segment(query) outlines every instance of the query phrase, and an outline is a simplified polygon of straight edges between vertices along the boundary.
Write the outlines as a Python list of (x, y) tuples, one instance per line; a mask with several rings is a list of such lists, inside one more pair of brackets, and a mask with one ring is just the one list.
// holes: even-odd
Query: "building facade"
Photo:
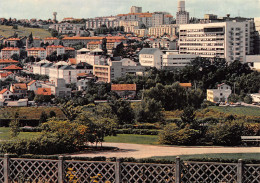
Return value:
[(249, 22), (230, 22), (226, 22), (203, 24), (192, 24), (180, 25), (179, 42), (179, 50), (180, 54), (191, 54), (203, 57), (213, 58), (214, 57), (225, 58), (227, 62), (231, 62), (237, 60), (245, 63), (245, 55), (250, 53), (250, 39)]

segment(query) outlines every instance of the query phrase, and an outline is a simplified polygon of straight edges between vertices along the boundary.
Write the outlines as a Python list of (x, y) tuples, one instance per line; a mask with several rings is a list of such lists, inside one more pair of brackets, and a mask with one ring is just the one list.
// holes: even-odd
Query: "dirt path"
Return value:
[(132, 144), (118, 143), (103, 143), (103, 146), (117, 147), (121, 150), (110, 152), (99, 152), (89, 153), (75, 154), (71, 154), (71, 156), (88, 157), (95, 157), (99, 156), (112, 157), (125, 157), (142, 158), (146, 158), (154, 156), (171, 156), (182, 155), (195, 154), (216, 153), (260, 153), (260, 147), (204, 147), (198, 146), (190, 147), (180, 146), (176, 147), (172, 146), (164, 146)]

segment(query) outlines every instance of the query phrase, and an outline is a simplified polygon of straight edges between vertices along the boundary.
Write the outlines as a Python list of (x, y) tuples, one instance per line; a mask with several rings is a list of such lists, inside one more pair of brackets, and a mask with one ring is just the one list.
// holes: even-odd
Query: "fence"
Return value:
[(0, 158), (0, 182), (3, 183), (22, 182), (48, 183), (63, 183), (72, 182), (87, 183), (92, 182), (109, 183), (107, 182), (116, 183), (174, 183), (197, 182), (203, 182), (207, 183), (216, 182), (256, 183), (260, 182), (260, 164), (244, 164), (242, 160), (239, 160), (238, 163), (226, 163), (204, 162), (194, 162), (182, 161), (177, 156), (175, 164), (162, 164), (140, 163), (121, 162), (118, 158), (116, 162), (101, 162), (65, 160), (61, 155), (58, 160), (36, 159), (28, 159), (10, 158), (6, 154), (4, 158)]

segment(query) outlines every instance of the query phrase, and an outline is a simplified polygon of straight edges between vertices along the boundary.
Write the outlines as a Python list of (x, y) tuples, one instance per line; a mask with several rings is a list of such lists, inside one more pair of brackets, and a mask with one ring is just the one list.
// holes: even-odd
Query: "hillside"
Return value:
[(0, 25), (0, 35), (6, 37), (6, 38), (10, 36), (14, 35), (15, 32), (17, 32), (18, 36), (29, 36), (29, 35), (32, 31), (33, 36), (36, 37), (42, 38), (51, 37), (51, 33), (44, 29), (36, 28), (31, 28), (18, 26), (18, 29), (13, 29), (13, 27), (11, 26)]

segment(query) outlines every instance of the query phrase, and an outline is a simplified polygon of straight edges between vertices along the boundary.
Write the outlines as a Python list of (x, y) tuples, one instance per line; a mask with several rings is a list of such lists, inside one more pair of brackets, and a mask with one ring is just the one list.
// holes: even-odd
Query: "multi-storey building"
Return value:
[(58, 45), (60, 41), (58, 38), (54, 37), (48, 37), (44, 39), (44, 44), (48, 43), (50, 45)]
[(192, 24), (180, 25), (179, 34), (179, 50), (180, 54), (192, 54), (203, 57), (207, 57), (211, 58), (214, 57), (225, 58), (227, 62), (231, 62), (237, 60), (245, 63), (245, 55), (250, 53), (250, 39), (249, 22), (233, 22), (226, 22), (203, 24)]
[(158, 69), (162, 69), (162, 57), (163, 53), (160, 49), (156, 48), (143, 48), (139, 53), (139, 61), (142, 66), (147, 67), (156, 67)]
[(6, 44), (11, 47), (17, 47), (17, 45), (20, 40), (19, 38), (10, 38), (6, 40)]
[(55, 46), (57, 45), (50, 45), (52, 46), (48, 46), (46, 47), (47, 55), (51, 55), (54, 51), (56, 51), (58, 56), (59, 55), (65, 54), (65, 47), (60, 45)]
[(166, 51), (166, 53), (162, 55), (163, 62), (162, 60), (163, 68), (163, 69), (168, 70), (172, 70), (185, 67), (185, 66), (191, 62), (191, 60), (195, 59), (196, 57), (196, 55), (179, 54), (178, 51)]
[(20, 53), (20, 48), (14, 47), (5, 47), (7, 48), (3, 48), (1, 52), (1, 58), (4, 59), (9, 59), (13, 56), (11, 55), (17, 54), (19, 57)]
[(256, 54), (260, 54), (260, 17), (256, 18), (254, 18), (255, 34), (255, 39), (254, 43), (255, 41), (254, 48), (254, 53)]
[(142, 13), (142, 7), (132, 6), (130, 10), (131, 13)]
[(141, 66), (137, 63), (129, 59), (124, 59), (113, 61), (112, 62), (113, 58), (112, 60), (108, 61), (108, 63), (104, 65), (94, 65), (93, 70), (93, 74), (97, 77), (99, 82), (110, 82), (115, 79), (125, 76), (128, 72), (130, 74), (135, 74), (144, 72), (145, 68)]
[(46, 58), (47, 54), (45, 49), (40, 47), (39, 48), (33, 47), (34, 48), (27, 49), (27, 54), (28, 56), (32, 56), (36, 58), (38, 57), (39, 58), (42, 60), (44, 60)]
[(58, 33), (63, 34), (71, 34), (71, 33), (76, 35), (80, 35), (84, 33), (85, 33), (85, 24), (74, 24), (66, 22), (65, 23), (55, 24), (50, 25), (49, 28), (52, 29), (56, 30)]
[(185, 11), (185, 0), (179, 0), (178, 3), (178, 12), (176, 14), (176, 24), (188, 24), (189, 22), (189, 12)]
[(171, 36), (176, 35), (177, 26), (172, 24), (168, 25), (162, 25), (155, 27), (150, 27), (149, 30), (149, 35), (159, 37), (165, 34), (169, 35)]
[(109, 17), (99, 17), (86, 19), (86, 29), (96, 29), (101, 27), (102, 25), (106, 25), (107, 28), (112, 27), (112, 28), (120, 26), (119, 25), (119, 21), (116, 16), (111, 16)]
[(213, 102), (228, 102), (228, 98), (229, 96), (232, 92), (231, 87), (228, 85), (224, 83), (223, 83), (219, 85), (218, 84), (218, 89), (208, 89), (207, 92), (207, 100)]

